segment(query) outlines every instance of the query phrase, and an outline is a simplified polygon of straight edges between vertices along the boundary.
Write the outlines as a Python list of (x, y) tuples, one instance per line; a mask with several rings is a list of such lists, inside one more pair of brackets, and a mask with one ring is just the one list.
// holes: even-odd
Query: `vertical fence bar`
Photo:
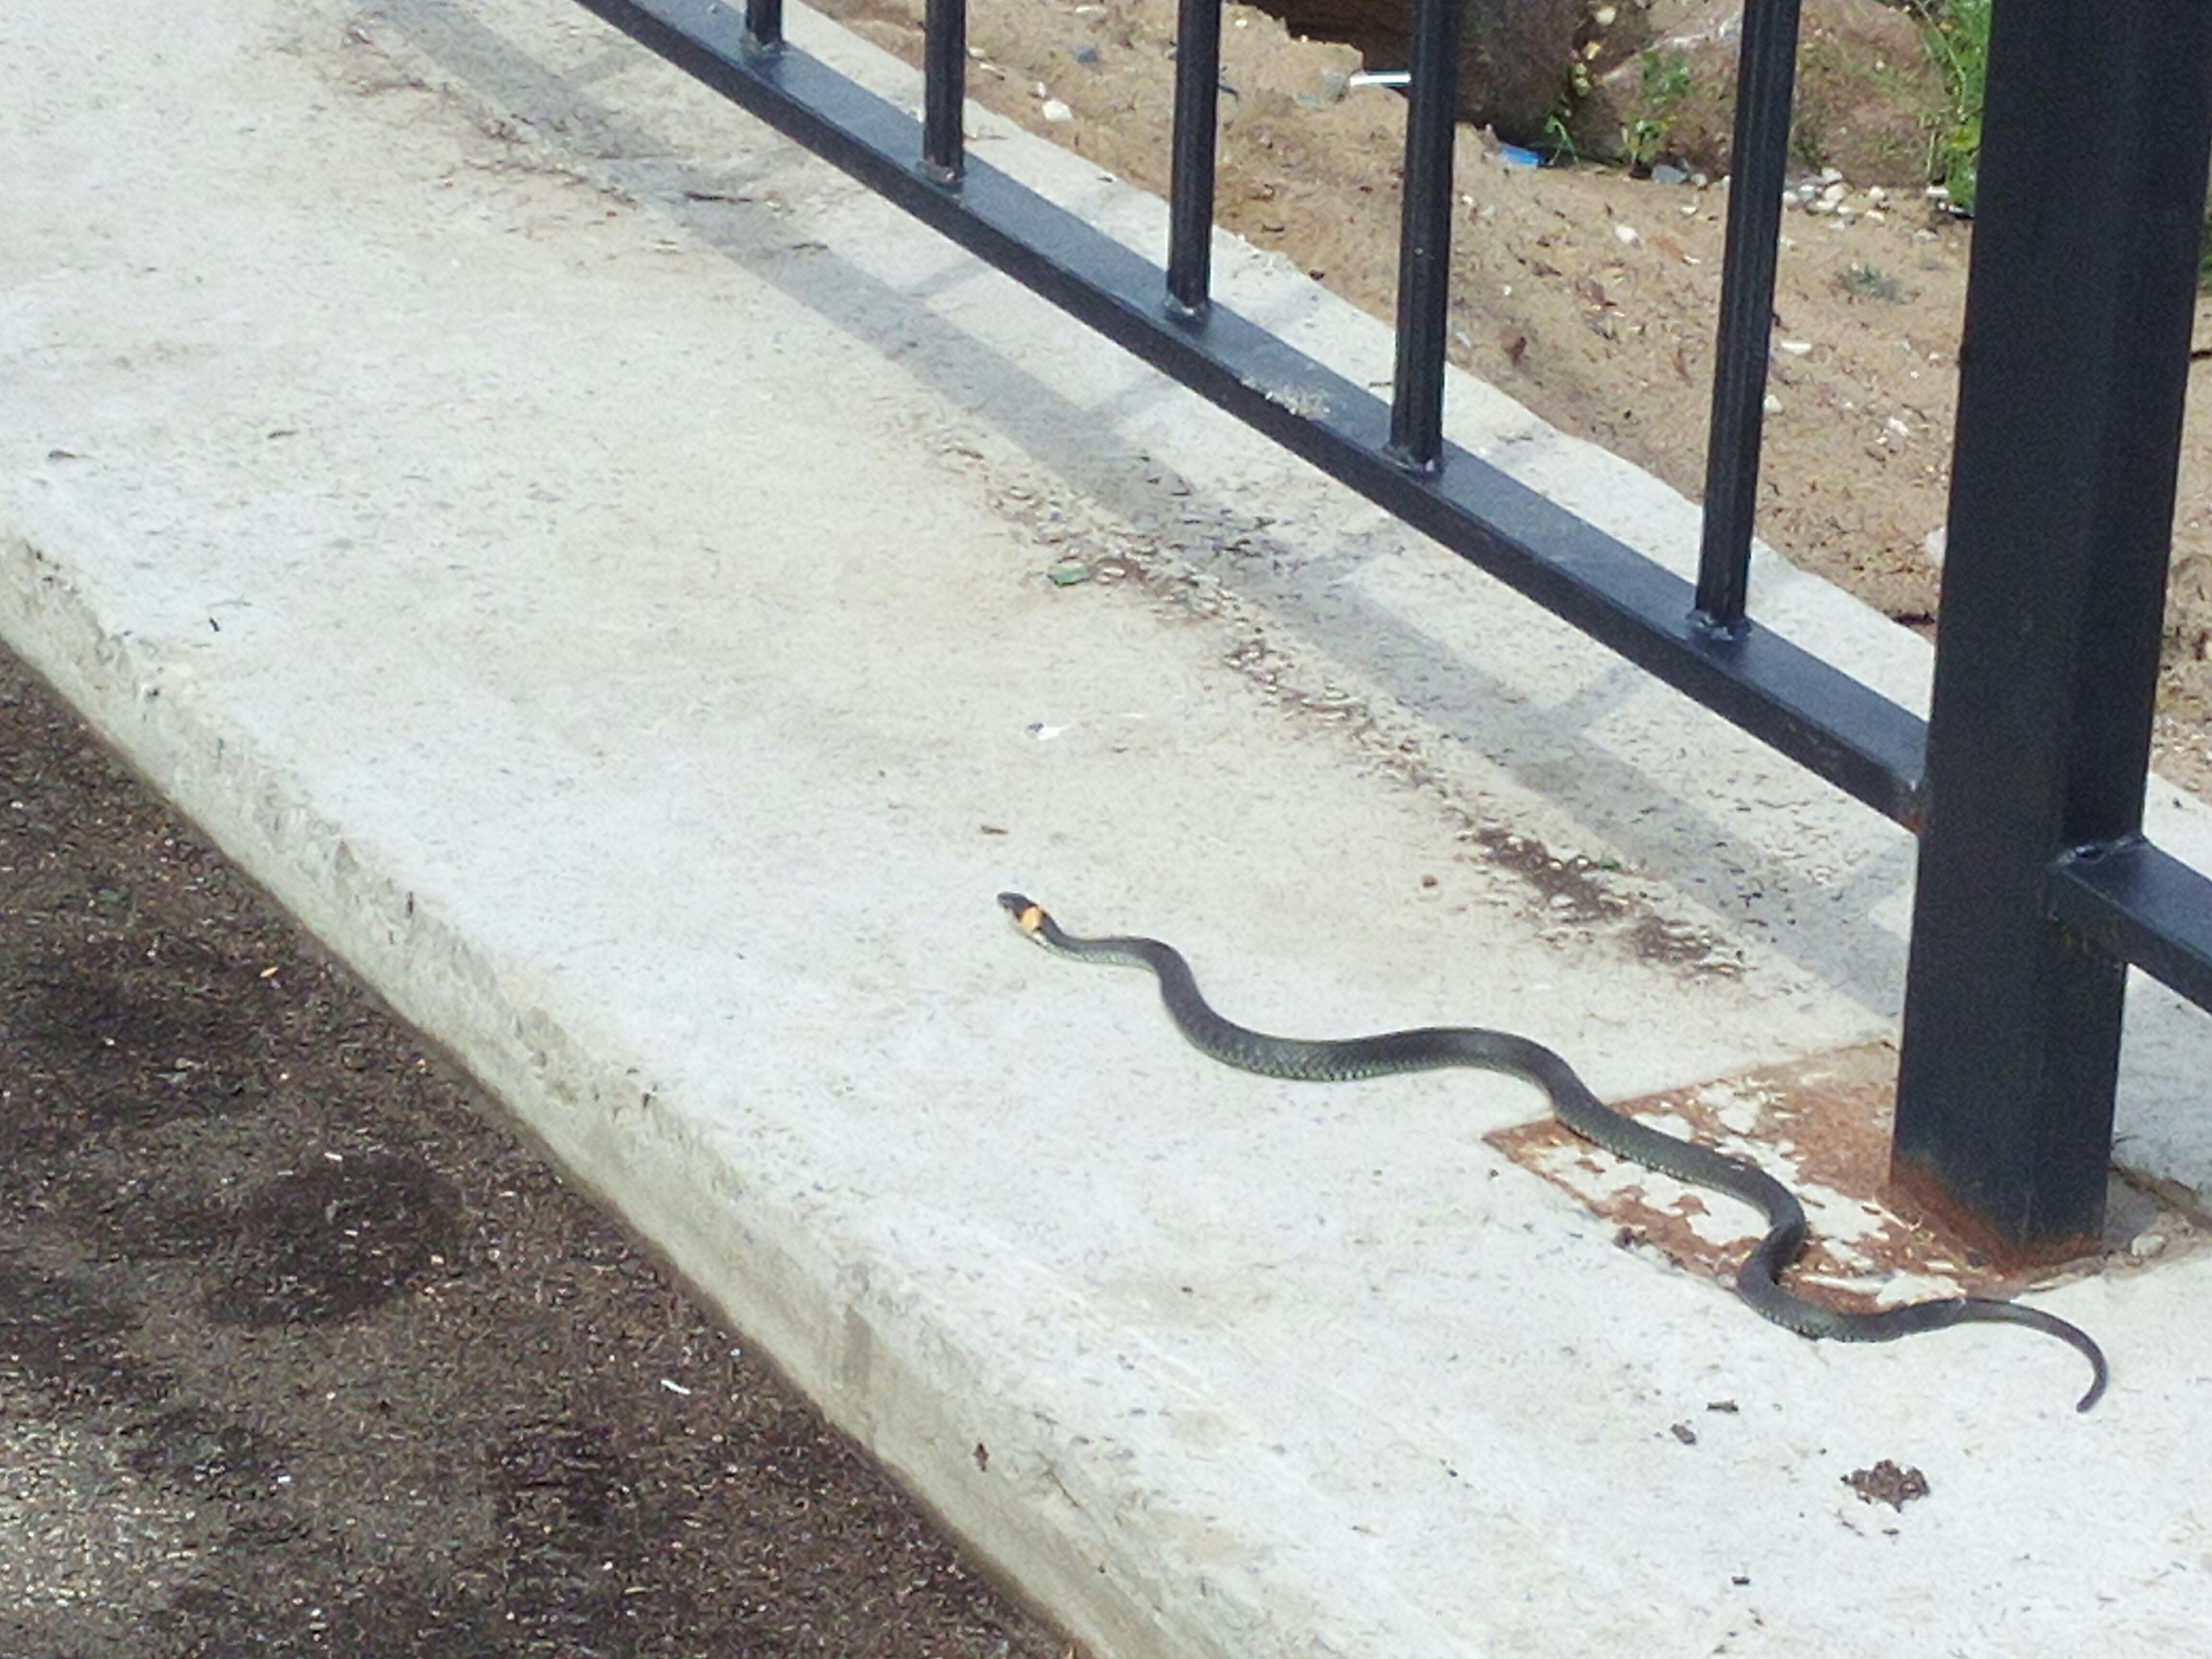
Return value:
[(942, 183), (957, 183), (964, 171), (963, 116), (966, 53), (966, 0), (926, 0), (925, 16), (924, 72), (925, 86), (922, 130), (923, 172)]
[(1214, 212), (1222, 0), (1179, 0), (1171, 159), (1170, 238), (1166, 281), (1172, 307), (1188, 316), (1204, 312), (1210, 298), (1211, 241)]
[(2197, 0), (2002, 0), (1993, 15), (1929, 744), (1929, 784), (1907, 988), (1892, 1170), (1900, 1183), (1982, 1224), (1998, 1243), (2023, 1256), (2053, 1255), (2094, 1242), (2103, 1211), (2125, 972), (2050, 919), (2050, 873), (2066, 851), (2125, 840), (2140, 826), (2212, 129), (2212, 8)]
[(783, 0), (746, 0), (745, 16), (746, 31), (755, 48), (778, 48), (783, 41)]
[(1801, 0), (1770, 0), (1743, 9), (1726, 241), (1707, 450), (1696, 614), (1707, 627), (1731, 632), (1744, 623), (1763, 437), (1764, 408), (1771, 351), (1772, 303), (1791, 117)]
[(1389, 448), (1398, 461), (1421, 471), (1433, 471), (1440, 461), (1445, 346), (1450, 277), (1450, 232), (1460, 30), (1465, 0), (1414, 0), (1396, 312), (1396, 353)]

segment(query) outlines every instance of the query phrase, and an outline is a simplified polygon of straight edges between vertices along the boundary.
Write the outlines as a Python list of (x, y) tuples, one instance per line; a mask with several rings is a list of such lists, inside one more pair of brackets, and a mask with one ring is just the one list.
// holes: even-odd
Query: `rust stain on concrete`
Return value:
[[(2196, 1236), (2191, 1220), (2135, 1189), (2115, 1185), (2107, 1255), (2055, 1268), (2010, 1271), (1935, 1217), (1917, 1210), (1889, 1182), (1889, 1147), (1897, 1061), (1894, 1046), (1877, 1043), (1619, 1103), (1614, 1108), (1658, 1129), (1712, 1147), (1763, 1167), (1801, 1198), (1809, 1222), (1811, 1239), (1788, 1281), (1802, 1295), (1845, 1311), (1870, 1311), (1902, 1302), (1958, 1295), (2005, 1297), (2026, 1287), (2115, 1261), (2134, 1266)], [(1650, 1247), (1679, 1264), (1728, 1283), (1767, 1224), (1754, 1208), (1614, 1157), (1548, 1117), (1490, 1135), (1489, 1143), (1617, 1223), (1624, 1248)]]

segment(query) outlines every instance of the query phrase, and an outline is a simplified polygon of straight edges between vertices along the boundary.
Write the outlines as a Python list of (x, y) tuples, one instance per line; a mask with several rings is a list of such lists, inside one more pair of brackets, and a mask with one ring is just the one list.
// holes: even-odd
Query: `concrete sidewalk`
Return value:
[[(2078, 1418), (2079, 1359), (2018, 1330), (1974, 1329), (1869, 1350), (1797, 1342), (1646, 1250), (1483, 1139), (1540, 1110), (1531, 1090), (1476, 1074), (1304, 1090), (1223, 1072), (1180, 1045), (1142, 982), (1058, 963), (1020, 944), (992, 895), (1022, 886), (1079, 931), (1146, 931), (1179, 943), (1227, 1012), (1297, 1033), (1471, 1020), (1527, 1031), (1623, 1098), (1885, 1038), (1899, 997), (1910, 842), (1087, 335), (556, 0), (15, 2), (0, 34), (0, 631), (291, 908), (471, 1068), (913, 1489), (1103, 1655), (1135, 1656), (2190, 1654), (2212, 1646), (2212, 1259), (2184, 1243), (2036, 1299), (2096, 1333), (2115, 1364), (2107, 1404)], [(1658, 485), (1459, 379), (1453, 433), (1661, 557), (1688, 561), (1695, 514)], [(2149, 987), (2136, 997), (2121, 1152), (2130, 1167), (2194, 1192), (2212, 1183), (2209, 1022)], [(1768, 563), (1759, 611), (1902, 698), (1922, 695), (1925, 648), (1823, 585)], [(1385, 378), (1388, 337), (1277, 261), (1223, 245), (1230, 299), (1357, 378)], [(1160, 205), (977, 116), (988, 156), (1144, 246), (1160, 238)], [(1843, 1477), (1885, 1458), (1925, 1471), (1931, 1495), (1895, 1513), (1861, 1503)], [(907, 72), (801, 13), (799, 43), (906, 96)], [(2212, 866), (2208, 814), (2160, 785), (2155, 833)]]

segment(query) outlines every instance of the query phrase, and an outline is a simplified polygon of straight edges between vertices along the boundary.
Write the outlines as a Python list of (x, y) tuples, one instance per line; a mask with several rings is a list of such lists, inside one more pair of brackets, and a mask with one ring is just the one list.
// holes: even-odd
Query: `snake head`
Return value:
[(1033, 938), (1037, 938), (1048, 919), (1041, 906), (1023, 894), (1009, 892), (1003, 892), (997, 895), (999, 904), (1007, 911), (1024, 933)]

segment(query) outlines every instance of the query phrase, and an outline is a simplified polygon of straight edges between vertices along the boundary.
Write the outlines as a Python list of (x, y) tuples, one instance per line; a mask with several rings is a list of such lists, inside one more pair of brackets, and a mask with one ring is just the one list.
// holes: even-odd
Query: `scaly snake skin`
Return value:
[(1808, 1222), (1799, 1201), (1769, 1174), (1743, 1160), (1653, 1130), (1602, 1104), (1561, 1056), (1527, 1038), (1480, 1027), (1426, 1027), (1342, 1040), (1307, 1040), (1266, 1035), (1229, 1021), (1207, 1004), (1184, 957), (1161, 941), (1142, 938), (1081, 938), (1065, 933), (1040, 906), (1021, 894), (1007, 893), (998, 899), (1027, 936), (1056, 953), (1084, 962), (1147, 968), (1157, 977), (1167, 1010), (1183, 1035), (1209, 1058), (1243, 1070), (1287, 1080), (1343, 1081), (1449, 1066), (1470, 1066), (1520, 1077), (1543, 1090), (1559, 1120), (1573, 1131), (1617, 1155), (1681, 1180), (1731, 1196), (1764, 1212), (1769, 1229), (1738, 1270), (1735, 1289), (1758, 1314), (1801, 1336), (1847, 1342), (1879, 1342), (1974, 1322), (2018, 1324), (2056, 1338), (2078, 1350), (2093, 1365), (2093, 1382), (2075, 1408), (2086, 1412), (2101, 1397), (2109, 1377), (2105, 1357), (2090, 1336), (2063, 1319), (2017, 1304), (1980, 1298), (1946, 1298), (1866, 1313), (1844, 1312), (1814, 1304), (1783, 1288), (1778, 1281), (1807, 1243)]

